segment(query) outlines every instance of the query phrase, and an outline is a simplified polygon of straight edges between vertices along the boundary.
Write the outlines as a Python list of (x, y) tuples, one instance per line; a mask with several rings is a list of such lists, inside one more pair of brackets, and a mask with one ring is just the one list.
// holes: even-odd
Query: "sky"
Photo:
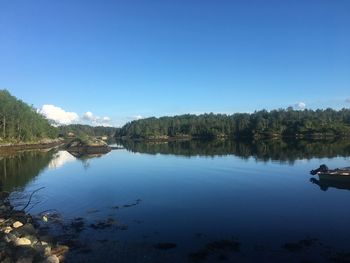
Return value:
[(292, 107), (300, 109), (333, 108), (338, 109), (350, 106), (350, 1), (346, 0), (195, 0), (127, 0), (123, 1), (91, 0), (0, 0), (0, 89), (6, 89), (19, 98), (35, 107), (46, 116), (63, 124), (78, 123), (119, 126), (132, 120), (152, 116), (175, 115), (189, 113), (198, 114), (206, 112), (223, 113), (252, 112), (256, 110)]

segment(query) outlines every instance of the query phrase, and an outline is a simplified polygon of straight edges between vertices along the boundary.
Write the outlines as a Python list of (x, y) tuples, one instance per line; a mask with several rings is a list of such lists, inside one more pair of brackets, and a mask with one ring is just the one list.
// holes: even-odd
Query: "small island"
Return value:
[(77, 156), (88, 154), (103, 154), (107, 153), (111, 151), (111, 149), (105, 141), (95, 138), (87, 137), (89, 138), (83, 139), (77, 138), (68, 143), (66, 147), (67, 151), (71, 153), (72, 155)]

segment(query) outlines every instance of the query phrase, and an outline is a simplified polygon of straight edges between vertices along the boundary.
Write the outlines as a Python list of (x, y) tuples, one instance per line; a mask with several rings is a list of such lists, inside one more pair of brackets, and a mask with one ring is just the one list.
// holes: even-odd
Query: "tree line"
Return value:
[(269, 111), (263, 110), (252, 113), (238, 113), (230, 115), (213, 113), (198, 115), (187, 114), (178, 116), (157, 118), (153, 117), (129, 122), (121, 128), (83, 125), (77, 124), (55, 127), (51, 125), (49, 121), (34, 108), (18, 99), (5, 90), (0, 90), (0, 143), (36, 141), (45, 138), (55, 138), (60, 134), (64, 136), (71, 132), (78, 136), (105, 136), (121, 138), (157, 140), (182, 137), (189, 138), (201, 138), (206, 139), (221, 138), (279, 138), (283, 137), (300, 138), (350, 137), (350, 109), (335, 110), (331, 109), (306, 110), (293, 110), (293, 108), (281, 109)]
[(316, 110), (295, 110), (290, 107), (288, 108), (269, 111), (263, 110), (252, 113), (238, 113), (230, 115), (209, 113), (211, 114), (193, 115), (189, 114), (170, 117), (163, 117), (157, 118), (153, 117), (129, 122), (116, 132), (117, 137), (136, 139), (166, 139), (176, 137), (215, 138), (221, 137), (238, 138), (267, 138), (282, 137), (305, 138), (342, 137), (346, 137), (350, 136), (350, 109), (333, 110), (329, 108), (324, 110), (320, 109)]
[(57, 137), (57, 129), (51, 125), (47, 119), (36, 111), (36, 109), (13, 96), (6, 90), (0, 90), (0, 143), (9, 142), (22, 142), (35, 141), (46, 138), (53, 138)]
[(69, 133), (73, 133), (75, 136), (80, 137), (88, 136), (95, 137), (99, 137), (103, 136), (114, 137), (116, 132), (117, 128), (113, 127), (98, 126), (94, 126), (78, 124), (72, 124), (68, 125), (58, 126), (59, 134), (63, 136), (68, 136)]

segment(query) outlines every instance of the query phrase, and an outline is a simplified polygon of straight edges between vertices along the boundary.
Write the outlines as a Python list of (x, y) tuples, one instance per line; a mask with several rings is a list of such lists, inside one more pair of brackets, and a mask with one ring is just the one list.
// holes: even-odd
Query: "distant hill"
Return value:
[(100, 136), (114, 137), (117, 130), (117, 128), (113, 127), (96, 126), (92, 126), (79, 124), (73, 124), (69, 125), (63, 125), (58, 127), (59, 133), (64, 136), (68, 136), (70, 134), (80, 137), (85, 136), (102, 137)]
[(198, 138), (216, 138), (220, 137), (239, 138), (243, 137), (248, 138), (276, 138), (281, 137), (304, 138), (350, 137), (350, 109), (335, 110), (331, 109), (321, 110), (295, 110), (289, 108), (269, 111), (264, 110), (255, 112), (250, 114), (246, 113), (238, 113), (231, 115), (221, 114), (183, 115), (171, 117), (149, 118), (133, 121), (124, 125), (121, 129), (117, 131), (117, 137), (121, 137), (133, 139), (166, 139), (182, 137), (187, 138), (193, 137)]
[(37, 110), (13, 96), (6, 90), (0, 90), (0, 143), (13, 142), (30, 142), (48, 138), (56, 138), (58, 134), (58, 130), (54, 127), (50, 125), (49, 121), (43, 116), (36, 111)]

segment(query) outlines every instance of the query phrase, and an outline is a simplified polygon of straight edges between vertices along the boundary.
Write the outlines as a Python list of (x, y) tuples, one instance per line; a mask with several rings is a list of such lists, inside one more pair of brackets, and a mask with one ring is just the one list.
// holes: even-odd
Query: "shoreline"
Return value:
[[(241, 141), (305, 141), (327, 141), (342, 140), (346, 140), (350, 139), (349, 137), (341, 137), (337, 136), (327, 137), (304, 137), (300, 136), (280, 137), (251, 137), (247, 136), (235, 137), (223, 136), (212, 138), (199, 137), (187, 136), (179, 136), (175, 137), (147, 138), (141, 138), (119, 137), (114, 137), (118, 141), (130, 141), (135, 142), (156, 143), (179, 142), (184, 141), (197, 141), (195, 140), (204, 141), (226, 140)], [(13, 152), (29, 150), (43, 150), (66, 145), (70, 140), (58, 138), (54, 139), (45, 139), (38, 142), (26, 142), (14, 143), (0, 144), (0, 153)], [(115, 147), (111, 147), (111, 150), (115, 149)], [(80, 150), (90, 147), (84, 147)], [(96, 148), (94, 146), (89, 148)]]
[(350, 140), (350, 136), (291, 136), (278, 136), (272, 137), (262, 136), (258, 137), (244, 136), (235, 137), (227, 136), (220, 136), (211, 138), (205, 137), (190, 137), (179, 137), (157, 138), (142, 138), (120, 137), (114, 138), (118, 141), (122, 141), (145, 142), (162, 142), (185, 141), (189, 141), (193, 140), (204, 141), (226, 140), (239, 141), (327, 141)]
[(60, 139), (51, 139), (49, 140), (43, 140), (38, 142), (30, 143), (26, 142), (16, 143), (0, 144), (0, 154), (1, 152), (14, 151), (31, 150), (35, 150), (46, 149), (56, 147), (66, 144), (66, 140)]

